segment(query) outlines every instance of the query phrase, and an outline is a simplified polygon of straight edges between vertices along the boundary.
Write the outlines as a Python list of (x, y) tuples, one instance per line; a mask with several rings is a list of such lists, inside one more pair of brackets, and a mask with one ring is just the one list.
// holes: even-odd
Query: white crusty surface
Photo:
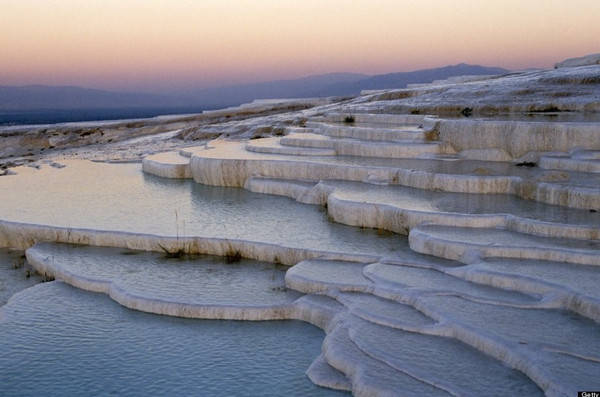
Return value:
[[(368, 91), (354, 98), (263, 101), (182, 118), (170, 117), (116, 124), (56, 126), (56, 131), (68, 131), (63, 141), (52, 141), (59, 149), (30, 164), (36, 168), (15, 168), (0, 185), (18, 189), (19, 174), (68, 172), (79, 164), (61, 159), (86, 156), (98, 160), (142, 160), (142, 172), (165, 178), (188, 179), (206, 185), (243, 188), (256, 193), (284, 196), (319, 208), (286, 201), (286, 208), (311, 227), (310, 211), (321, 211), (331, 233), (314, 237), (315, 227), (300, 242), (288, 233), (294, 220), (281, 215), (271, 222), (273, 237), (267, 240), (258, 229), (250, 236), (215, 235), (204, 217), (206, 233), (151, 233), (147, 230), (111, 230), (106, 221), (90, 228), (62, 227), (59, 221), (20, 221), (18, 208), (0, 223), (0, 246), (26, 250), (27, 261), (39, 272), (85, 290), (101, 292), (128, 308), (164, 315), (211, 319), (258, 320), (293, 319), (309, 322), (325, 330), (322, 352), (306, 371), (313, 383), (363, 396), (484, 395), (528, 395), (571, 396), (580, 390), (600, 390), (600, 167), (600, 68), (595, 55), (560, 63), (555, 70), (526, 71), (500, 76), (458, 77), (403, 89)], [(47, 147), (39, 128), (32, 132), (11, 128), (1, 130), (0, 155), (18, 163), (14, 143), (26, 136), (35, 148)], [(88, 147), (84, 150), (72, 147), (105, 139), (122, 139), (123, 128), (135, 129), (127, 142), (132, 146), (117, 156)], [(195, 194), (180, 187), (193, 182), (159, 181), (169, 188), (169, 202), (161, 201), (161, 210), (176, 211)], [(226, 207), (241, 222), (251, 218), (239, 206)], [(188, 254), (222, 255), (237, 264), (217, 259), (199, 259)], [(355, 249), (347, 240), (368, 241), (369, 249)], [(335, 235), (335, 246), (319, 245), (309, 239), (325, 241)], [(374, 228), (378, 231), (359, 231), (350, 227)], [(210, 270), (197, 266), (210, 261)], [(157, 183), (158, 178), (147, 177), (147, 183)], [(394, 242), (374, 249), (382, 241)], [(176, 263), (163, 258), (176, 256)]]

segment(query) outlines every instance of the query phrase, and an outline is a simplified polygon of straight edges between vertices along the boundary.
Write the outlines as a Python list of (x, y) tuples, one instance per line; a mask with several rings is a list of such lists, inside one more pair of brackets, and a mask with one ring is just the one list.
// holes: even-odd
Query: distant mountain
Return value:
[(0, 110), (59, 109), (78, 109), (134, 107), (149, 107), (153, 106), (160, 107), (178, 105), (177, 100), (159, 95), (140, 93), (116, 92), (70, 86), (54, 86), (33, 85), (29, 86), (0, 86)]
[(414, 71), (376, 75), (371, 76), (362, 74), (338, 73), (311, 76), (292, 80), (284, 80), (261, 83), (207, 89), (187, 94), (190, 101), (198, 101), (203, 102), (210, 98), (216, 103), (226, 104), (233, 102), (237, 104), (249, 101), (253, 99), (304, 97), (342, 96), (359, 94), (361, 90), (370, 89), (405, 88), (407, 84), (420, 83), (426, 83), (455, 76), (472, 75), (491, 75), (508, 73), (508, 70), (500, 68), (463, 64)]
[(0, 110), (9, 111), (16, 111), (38, 109), (99, 109), (136, 108), (201, 107), (210, 108), (223, 107), (240, 104), (254, 99), (275, 98), (306, 97), (313, 96), (324, 87), (334, 84), (349, 84), (370, 76), (367, 75), (351, 73), (332, 73), (289, 80), (282, 80), (259, 83), (204, 89), (165, 95), (129, 92), (116, 92), (72, 86), (46, 86), (42, 85), (20, 86), (0, 86)]
[(337, 94), (329, 94), (325, 88), (339, 84), (341, 85), (354, 84), (369, 77), (370, 75), (350, 73), (328, 73), (330, 74), (316, 75), (290, 80), (280, 80), (260, 83), (239, 85), (206, 89), (185, 93), (186, 96), (190, 102), (194, 102), (228, 105), (244, 103), (256, 99), (281, 98), (296, 98), (322, 96), (331, 96)]
[(362, 90), (367, 90), (401, 88), (405, 88), (407, 84), (424, 83), (429, 83), (435, 80), (445, 79), (456, 76), (473, 75), (491, 75), (504, 74), (509, 72), (508, 70), (496, 67), (488, 67), (477, 65), (462, 64), (422, 70), (376, 75), (354, 82), (336, 83), (323, 88), (321, 92), (328, 93), (325, 95), (352, 95), (357, 94)]
[(435, 80), (464, 75), (483, 75), (508, 73), (506, 69), (464, 64), (407, 72), (384, 74), (371, 76), (353, 73), (334, 73), (310, 76), (302, 78), (197, 90), (167, 95), (127, 92), (115, 92), (70, 86), (0, 86), (0, 111), (24, 111), (36, 109), (53, 109), (57, 110), (74, 109), (173, 108), (193, 107), (198, 108), (210, 108), (230, 106), (250, 101), (254, 99), (355, 95), (364, 89), (403, 88), (412, 83), (427, 83)]

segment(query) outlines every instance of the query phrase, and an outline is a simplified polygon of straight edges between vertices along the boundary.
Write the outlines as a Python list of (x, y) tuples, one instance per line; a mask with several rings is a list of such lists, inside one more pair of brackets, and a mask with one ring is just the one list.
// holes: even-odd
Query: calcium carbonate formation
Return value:
[[(40, 272), (81, 289), (105, 293), (125, 307), (157, 314), (206, 319), (262, 320), (301, 319), (326, 330), (322, 351), (306, 373), (319, 386), (351, 391), (357, 395), (525, 395), (574, 396), (578, 390), (600, 390), (600, 125), (592, 112), (600, 109), (600, 66), (585, 66), (496, 78), (452, 80), (401, 90), (368, 92), (346, 103), (326, 103), (298, 113), (296, 122), (262, 139), (217, 139), (198, 146), (145, 157), (142, 172), (163, 178), (190, 179), (204, 185), (242, 188), (256, 193), (289, 197), (297, 202), (325, 207), (332, 222), (400, 235), (392, 250), (376, 252), (315, 249), (311, 244), (271, 243), (250, 238), (227, 238), (186, 234), (179, 236), (41, 225), (15, 221), (0, 221), (0, 246), (26, 249), (27, 261)], [(265, 281), (270, 268), (251, 260), (241, 271), (245, 277), (235, 291), (211, 293), (211, 276), (187, 265), (183, 274), (157, 263), (147, 266), (117, 257), (114, 248), (160, 252), (206, 254), (291, 265), (276, 285)], [(548, 110), (556, 119), (547, 116), (448, 118), (442, 113), (453, 109), (483, 113)], [(555, 92), (582, 92), (579, 96), (524, 91), (545, 84)], [(433, 115), (399, 114), (419, 106)], [(463, 103), (488, 86), (469, 110)], [(465, 98), (444, 96), (450, 92), (470, 92)], [(228, 265), (216, 265), (223, 278)], [(560, 110), (579, 112), (561, 118)], [(136, 267), (135, 278), (123, 270)], [(520, 99), (509, 103), (510, 91)]]

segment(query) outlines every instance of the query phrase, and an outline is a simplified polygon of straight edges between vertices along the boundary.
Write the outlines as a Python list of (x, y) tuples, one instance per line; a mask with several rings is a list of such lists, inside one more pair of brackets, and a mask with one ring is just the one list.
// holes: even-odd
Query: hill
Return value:
[(41, 85), (23, 86), (0, 86), (0, 111), (23, 111), (39, 109), (61, 110), (84, 109), (158, 108), (163, 109), (188, 107), (211, 108), (237, 105), (254, 99), (277, 98), (293, 98), (356, 95), (363, 89), (403, 88), (412, 83), (427, 83), (435, 80), (464, 75), (486, 75), (507, 73), (506, 69), (464, 64), (459, 64), (445, 67), (405, 72), (376, 75), (370, 75), (351, 73), (332, 73), (287, 80), (281, 80), (180, 92), (166, 95), (130, 92), (115, 92), (71, 86), (45, 86)]

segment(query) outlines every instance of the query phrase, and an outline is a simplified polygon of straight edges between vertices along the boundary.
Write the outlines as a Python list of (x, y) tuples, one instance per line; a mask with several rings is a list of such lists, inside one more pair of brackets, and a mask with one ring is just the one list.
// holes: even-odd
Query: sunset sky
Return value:
[(331, 72), (358, 72), (371, 74), (412, 70), (463, 62), (510, 68), (549, 67), (561, 59), (600, 51), (600, 0), (594, 0), (282, 0), (0, 0), (0, 85), (46, 84), (51, 85), (74, 85), (115, 90), (162, 91), (289, 78)]

